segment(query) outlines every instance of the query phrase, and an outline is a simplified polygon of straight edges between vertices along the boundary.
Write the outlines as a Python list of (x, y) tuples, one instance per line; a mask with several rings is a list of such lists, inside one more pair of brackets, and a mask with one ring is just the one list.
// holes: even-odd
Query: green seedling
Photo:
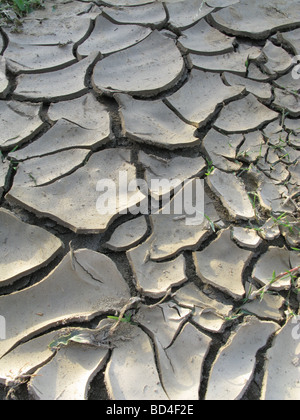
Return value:
[(224, 320), (228, 322), (233, 321), (237, 319), (241, 316), (242, 316), (242, 313), (239, 312), (234, 314), (231, 316), (223, 318), (226, 319)]
[[(0, 151), (0, 158), (2, 161), (3, 163), (6, 159), (6, 158), (1, 150)], [(19, 146), (17, 146), (19, 145), (15, 146), (12, 150), (8, 152), (8, 154), (13, 153), (16, 151), (17, 151), (17, 150)]]
[(257, 210), (257, 206), (259, 203), (259, 197), (257, 193), (253, 191), (254, 192), (249, 192), (248, 195), (250, 201), (255, 214), (255, 218), (257, 222), (259, 219), (258, 211)]
[(22, 18), (26, 17), (30, 13), (35, 9), (43, 7), (43, 0), (0, 0), (0, 25), (2, 22), (12, 24), (11, 31), (14, 33), (22, 33)]
[(199, 13), (201, 13), (203, 7), (206, 2), (206, 0), (202, 0), (202, 1), (199, 8)]
[(59, 336), (58, 338), (52, 341), (49, 345), (49, 349), (53, 351), (58, 349), (63, 346), (65, 347), (69, 345), (72, 342), (76, 342), (81, 344), (85, 344), (85, 340), (83, 340), (80, 334), (80, 333), (85, 330), (78, 329), (73, 331), (68, 334)]
[(245, 150), (238, 152), (237, 157), (237, 159), (243, 158), (250, 157), (250, 150), (248, 149), (246, 150)]
[(281, 124), (282, 128), (284, 126), (286, 117), (289, 115), (289, 112), (285, 112), (285, 110), (286, 109), (282, 108), (282, 119)]
[(207, 177), (210, 176), (215, 169), (214, 165), (213, 167), (213, 162), (207, 159), (206, 159), (208, 166), (207, 172), (205, 174)]
[(30, 173), (28, 175), (30, 179), (34, 182), (35, 186), (37, 186), (37, 181), (35, 177)]
[(263, 287), (260, 292), (259, 294), (260, 298), (260, 300), (261, 302), (264, 298), (265, 294), (270, 287), (278, 280), (276, 274), (275, 270), (274, 272), (273, 270), (272, 278), (268, 284), (268, 287)]
[(286, 213), (282, 213), (281, 215), (276, 218), (273, 216), (271, 216), (272, 219), (274, 223), (273, 227), (274, 226), (281, 226), (288, 229), (290, 233), (294, 233), (298, 232), (298, 236), (300, 234), (300, 230), (298, 226), (296, 225), (300, 222), (294, 221), (296, 222), (291, 222), (287, 220), (288, 215)]
[(213, 221), (205, 214), (204, 215), (204, 216), (208, 221), (213, 232), (215, 233), (216, 231), (215, 225)]
[(227, 321), (233, 321), (244, 315), (253, 315), (243, 308), (244, 305), (259, 298), (261, 303), (267, 293), (271, 293), (269, 290), (277, 281), (282, 280), (289, 278), (291, 279), (291, 286), (286, 302), (288, 309), (289, 314), (293, 315), (293, 311), (290, 307), (289, 303), (290, 299), (290, 295), (292, 291), (299, 295), (300, 289), (298, 288), (297, 281), (300, 271), (300, 265), (294, 268), (278, 275), (277, 276), (275, 271), (273, 272), (272, 277), (266, 285), (259, 289), (256, 292), (251, 284), (249, 290), (245, 298), (243, 299), (242, 304), (231, 316), (223, 318)]
[(258, 226), (254, 226), (251, 224), (245, 227), (248, 229), (249, 229), (253, 230), (257, 232), (262, 232), (263, 230), (263, 228)]
[(132, 322), (132, 315), (130, 314), (128, 315), (124, 315), (124, 317), (120, 319), (118, 318), (120, 317), (114, 316), (107, 316), (108, 319), (113, 320), (117, 322), (119, 321), (120, 322), (127, 323), (131, 324)]
[(43, 3), (42, 0), (2, 0), (1, 3), (0, 9), (0, 13), (11, 9), (15, 12), (18, 17), (22, 17), (30, 13), (36, 8), (41, 8)]
[(259, 159), (262, 158), (263, 143), (260, 144)]
[(241, 308), (239, 308), (235, 313), (228, 317), (223, 318), (228, 322), (233, 321), (234, 321), (239, 318), (243, 316), (244, 315), (253, 315), (252, 313)]
[(294, 89), (290, 89), (286, 87), (282, 86), (277, 86), (281, 89), (294, 96), (296, 97), (294, 98), (298, 99), (300, 96), (299, 92), (298, 91)]

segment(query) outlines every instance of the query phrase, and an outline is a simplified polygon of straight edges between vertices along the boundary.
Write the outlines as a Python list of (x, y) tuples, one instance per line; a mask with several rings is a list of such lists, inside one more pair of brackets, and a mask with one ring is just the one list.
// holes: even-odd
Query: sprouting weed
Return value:
[(297, 230), (298, 234), (300, 234), (300, 230), (298, 226), (296, 226), (300, 223), (298, 221), (292, 222), (287, 219), (288, 215), (285, 213), (283, 213), (276, 218), (273, 216), (271, 216), (272, 219), (274, 223), (273, 227), (274, 226), (281, 226), (288, 229), (290, 233), (295, 233)]
[(208, 215), (204, 214), (204, 216), (208, 221), (212, 230), (215, 234), (216, 231), (216, 228), (214, 222), (210, 219)]
[(107, 318), (111, 320), (118, 321), (125, 323), (132, 323), (132, 314), (128, 314), (127, 316), (126, 313), (122, 319), (118, 319), (120, 318), (116, 316), (107, 316)]
[(30, 179), (34, 182), (35, 186), (37, 186), (37, 181), (35, 177), (30, 173), (28, 175)]

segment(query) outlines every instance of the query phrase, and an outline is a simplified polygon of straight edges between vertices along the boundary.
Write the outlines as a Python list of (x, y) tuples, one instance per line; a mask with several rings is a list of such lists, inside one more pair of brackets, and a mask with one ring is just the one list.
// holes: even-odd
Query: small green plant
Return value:
[(28, 175), (30, 179), (34, 182), (35, 186), (37, 186), (37, 181), (35, 177), (30, 173)]
[(269, 146), (275, 150), (284, 150), (287, 146), (287, 141), (283, 139), (282, 138), (280, 135), (279, 142), (277, 145), (271, 145)]
[(250, 57), (248, 57), (245, 63), (245, 66), (248, 72), (249, 69), (250, 63)]
[(70, 343), (75, 342), (80, 344), (84, 344), (85, 340), (81, 338), (80, 333), (85, 330), (81, 329), (71, 331), (68, 333), (60, 336), (54, 340), (49, 344), (49, 349), (53, 351), (57, 350), (58, 349), (63, 346), (65, 347), (69, 345)]
[(256, 226), (251, 223), (251, 220), (249, 224), (249, 225), (246, 226), (247, 229), (251, 229), (257, 232), (261, 232), (263, 231), (263, 227), (259, 226)]
[(238, 152), (237, 157), (237, 159), (240, 159), (250, 157), (250, 150), (248, 149), (246, 150), (244, 150), (240, 152)]
[(206, 159), (208, 167), (207, 172), (205, 174), (207, 177), (211, 175), (215, 168), (213, 165), (213, 162), (208, 159)]
[(123, 318), (121, 318), (120, 320), (118, 316), (107, 316), (108, 319), (118, 322), (118, 321), (120, 322), (127, 323), (131, 324), (132, 322), (132, 314), (128, 314), (128, 315), (125, 314)]
[(274, 283), (277, 282), (278, 279), (275, 271), (273, 271), (272, 278), (268, 284), (259, 291), (260, 300), (261, 302), (264, 298), (265, 294)]
[(216, 231), (216, 228), (214, 222), (210, 219), (208, 215), (204, 214), (204, 216), (208, 221), (212, 230), (215, 234)]
[(300, 234), (299, 221), (296, 220), (295, 222), (290, 221), (289, 222), (287, 213), (282, 213), (281, 215), (276, 218), (273, 216), (271, 216), (272, 219), (274, 223), (274, 226), (280, 226), (284, 228), (288, 229), (291, 234), (296, 234), (297, 232), (299, 236)]
[(285, 108), (283, 108), (281, 109), (282, 115), (281, 125), (282, 127), (284, 126), (286, 117), (289, 115), (289, 112), (286, 112)]
[(42, 7), (43, 3), (43, 0), (1, 0), (0, 5), (0, 15), (4, 17), (7, 17), (7, 12), (11, 11), (15, 12), (15, 13), (19, 18), (25, 16), (33, 11), (34, 9)]
[(257, 193), (258, 192), (253, 191), (251, 192), (249, 192), (248, 195), (250, 201), (255, 214), (255, 218), (258, 223), (259, 220), (259, 216), (258, 212), (257, 207), (259, 204), (259, 197)]
[(286, 87), (282, 86), (277, 86), (281, 89), (292, 95), (297, 99), (300, 97), (300, 95), (298, 91), (293, 89), (290, 89)]
[(278, 275), (277, 275), (275, 271), (273, 272), (272, 276), (266, 284), (258, 290), (255, 290), (251, 284), (249, 290), (242, 302), (242, 305), (232, 314), (228, 317), (223, 318), (228, 322), (236, 320), (237, 319), (244, 315), (252, 315), (251, 313), (243, 308), (244, 305), (257, 299), (261, 302), (263, 301), (267, 293), (271, 293), (270, 290), (273, 284), (280, 280), (291, 279), (291, 286), (289, 290), (288, 296), (286, 300), (286, 304), (288, 309), (288, 316), (293, 316), (294, 312), (290, 306), (290, 296), (292, 292), (299, 294), (300, 290), (297, 283), (297, 279), (299, 278), (300, 270), (300, 265), (294, 268)]

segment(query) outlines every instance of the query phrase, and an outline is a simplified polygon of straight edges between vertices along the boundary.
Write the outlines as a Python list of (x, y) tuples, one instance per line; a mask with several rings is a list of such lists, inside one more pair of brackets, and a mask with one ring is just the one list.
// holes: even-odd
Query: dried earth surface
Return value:
[[(0, 399), (77, 400), (111, 399), (124, 400), (249, 400), (300, 399), (300, 234), (300, 66), (300, 0), (93, 0), (46, 0), (43, 6), (20, 21), (1, 19), (0, 38)], [(194, 209), (165, 214), (199, 185), (202, 179), (202, 219)], [(104, 193), (110, 210), (101, 214)]]

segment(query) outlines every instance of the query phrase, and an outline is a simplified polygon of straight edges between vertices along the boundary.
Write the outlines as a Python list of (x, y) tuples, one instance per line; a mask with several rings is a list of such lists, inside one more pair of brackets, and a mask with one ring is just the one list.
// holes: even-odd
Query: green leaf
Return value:
[[(123, 317), (120, 321), (126, 323), (131, 323), (131, 320), (132, 316), (130, 315), (125, 315), (124, 318)], [(107, 318), (115, 321), (119, 321), (119, 318), (120, 317), (114, 316), (107, 316)]]
[(70, 334), (62, 336), (52, 341), (49, 345), (49, 349), (51, 350), (55, 350), (59, 348), (61, 346), (66, 346), (68, 345), (70, 340), (72, 337), (72, 333), (70, 333)]
[(63, 346), (67, 346), (72, 342), (74, 342), (82, 344), (91, 344), (91, 341), (89, 340), (85, 330), (83, 329), (76, 329), (68, 334), (59, 336), (58, 338), (52, 341), (49, 345), (49, 349), (53, 351), (54, 351), (60, 348), (59, 347)]
[(216, 231), (215, 225), (209, 217), (209, 215), (208, 217), (205, 213), (204, 215), (205, 217), (208, 221), (210, 225), (213, 232), (215, 233)]
[[(18, 150), (19, 146), (20, 145), (16, 145), (10, 152), (11, 153), (13, 153)], [(16, 136), (16, 138), (17, 138), (17, 137)]]
[(13, 1), (16, 6), (20, 11), (25, 12), (26, 8), (26, 4), (24, 0), (13, 0)]
[(72, 337), (70, 341), (73, 342), (75, 342), (81, 344), (91, 344), (91, 340), (87, 339), (87, 337), (82, 336), (79, 334), (80, 335), (76, 335)]

